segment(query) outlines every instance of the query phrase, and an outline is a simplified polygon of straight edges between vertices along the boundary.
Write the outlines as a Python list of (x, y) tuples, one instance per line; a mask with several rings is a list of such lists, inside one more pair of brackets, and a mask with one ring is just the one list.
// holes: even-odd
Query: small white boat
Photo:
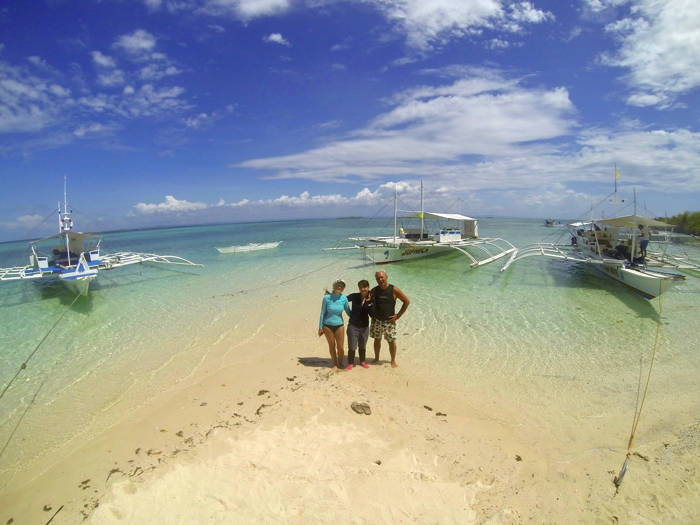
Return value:
[(272, 249), (277, 247), (282, 241), (276, 241), (278, 242), (260, 243), (251, 243), (246, 245), (242, 245), (226, 247), (214, 247), (221, 253), (239, 253), (255, 251)]

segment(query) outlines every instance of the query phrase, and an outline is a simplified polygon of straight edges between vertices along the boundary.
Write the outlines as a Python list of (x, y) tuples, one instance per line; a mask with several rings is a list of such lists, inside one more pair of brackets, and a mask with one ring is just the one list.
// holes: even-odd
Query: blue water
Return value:
[[(321, 252), (348, 236), (389, 233), (391, 220), (342, 219), (222, 225), (105, 234), (102, 251), (130, 251), (177, 255), (205, 266), (164, 268), (141, 265), (100, 272), (87, 299), (80, 298), (70, 307), (75, 297), (58, 282), (4, 282), (0, 290), (0, 388), (4, 388), (33, 351), (39, 348), (0, 402), (0, 447), (5, 446), (33, 397), (37, 395), (0, 459), (0, 488), (17, 473), (74, 448), (165, 391), (198, 379), (239, 359), (252, 358), (243, 342), (258, 339), (273, 348), (289, 336), (304, 345), (305, 354), (326, 357), (326, 344), (315, 335), (323, 288), (342, 276), (351, 292), (359, 279), (372, 281), (376, 268), (356, 251)], [(534, 258), (519, 262), (501, 274), (502, 261), (471, 270), (465, 256), (456, 254), (381, 267), (411, 299), (411, 305), (399, 328), (399, 356), (420, 364), (425, 377), (433, 370), (447, 371), (464, 381), (465, 389), (476, 389), (540, 411), (543, 418), (556, 418), (568, 429), (600, 416), (632, 419), (641, 365), (648, 365), (660, 325), (649, 417), (661, 426), (681, 426), (692, 418), (700, 398), (700, 366), (696, 338), (700, 297), (700, 278), (689, 277), (687, 283), (668, 292), (661, 302), (644, 300), (618, 283), (570, 263)], [(517, 246), (538, 242), (551, 232), (539, 220), (483, 219), (479, 224), (481, 236), (502, 237)], [(0, 266), (25, 265), (26, 242), (0, 244)], [(213, 247), (282, 240), (277, 249), (240, 254), (219, 254)], [(280, 335), (266, 328), (272, 323), (293, 326), (295, 331)]]

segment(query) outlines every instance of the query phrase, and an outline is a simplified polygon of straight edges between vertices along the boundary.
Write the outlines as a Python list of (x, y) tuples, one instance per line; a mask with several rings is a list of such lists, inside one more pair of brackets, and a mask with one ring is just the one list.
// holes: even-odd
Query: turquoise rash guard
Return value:
[(351, 312), (347, 298), (343, 294), (338, 295), (332, 293), (324, 296), (322, 303), (322, 307), (319, 325), (319, 329), (322, 329), (324, 324), (331, 327), (340, 326), (344, 324), (342, 316), (343, 310), (350, 317)]

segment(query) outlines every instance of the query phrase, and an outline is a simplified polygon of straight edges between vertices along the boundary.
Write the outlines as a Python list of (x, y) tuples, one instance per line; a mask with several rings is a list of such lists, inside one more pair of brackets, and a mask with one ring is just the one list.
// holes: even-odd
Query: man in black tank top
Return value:
[[(374, 300), (374, 313), (370, 330), (370, 335), (374, 340), (375, 364), (379, 362), (382, 336), (388, 341), (391, 358), (391, 364), (392, 368), (397, 368), (396, 359), (397, 348), (396, 337), (396, 322), (404, 314), (410, 303), (409, 299), (398, 287), (388, 284), (387, 273), (382, 270), (376, 272), (375, 276), (378, 286), (372, 289), (371, 293)], [(397, 298), (402, 302), (401, 308), (398, 314), (394, 313)]]

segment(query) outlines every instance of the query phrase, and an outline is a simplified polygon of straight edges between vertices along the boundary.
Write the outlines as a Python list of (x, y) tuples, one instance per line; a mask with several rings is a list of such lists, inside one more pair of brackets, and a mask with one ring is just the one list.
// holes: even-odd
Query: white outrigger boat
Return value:
[(260, 243), (250, 243), (246, 245), (242, 245), (226, 247), (214, 247), (221, 253), (239, 253), (257, 251), (262, 250), (266, 250), (275, 248), (283, 241), (276, 241), (278, 242)]
[[(383, 264), (416, 259), (458, 251), (469, 258), (471, 267), (483, 265), (494, 261), (515, 251), (515, 247), (509, 242), (499, 238), (478, 238), (478, 220), (459, 214), (423, 212), (423, 185), (421, 181), (421, 211), (399, 217), (398, 212), (396, 191), (394, 197), (394, 236), (351, 237), (346, 240), (356, 243), (353, 247), (342, 247), (338, 246), (324, 250), (358, 249), (362, 254), (376, 264)], [(397, 220), (408, 220), (419, 221), (419, 228), (398, 228)], [(431, 234), (426, 228), (425, 219), (437, 222), (437, 226)], [(478, 255), (484, 255), (484, 258), (477, 258), (469, 249)]]
[(29, 265), (9, 268), (0, 268), (0, 281), (6, 281), (48, 278), (57, 278), (76, 294), (87, 296), (90, 283), (97, 277), (99, 270), (109, 270), (124, 266), (140, 263), (151, 263), (203, 267), (178, 256), (128, 252), (120, 252), (112, 254), (100, 254), (101, 236), (93, 234), (72, 231), (74, 226), (68, 210), (64, 189), (64, 211), (58, 206), (59, 233), (30, 243)]
[(641, 225), (646, 228), (673, 228), (669, 224), (642, 216), (636, 214), (636, 199), (635, 202), (635, 213), (631, 215), (570, 223), (560, 230), (558, 237), (551, 243), (538, 243), (523, 247), (514, 252), (500, 271), (505, 271), (513, 263), (524, 258), (535, 256), (542, 256), (585, 264), (632, 289), (646, 299), (652, 299), (659, 296), (674, 286), (685, 281), (685, 275), (659, 270), (663, 268), (694, 271), (698, 269), (698, 265), (691, 259), (667, 254), (666, 249), (669, 242), (661, 243), (662, 251), (653, 252), (647, 248), (646, 258), (641, 255), (638, 227)]

